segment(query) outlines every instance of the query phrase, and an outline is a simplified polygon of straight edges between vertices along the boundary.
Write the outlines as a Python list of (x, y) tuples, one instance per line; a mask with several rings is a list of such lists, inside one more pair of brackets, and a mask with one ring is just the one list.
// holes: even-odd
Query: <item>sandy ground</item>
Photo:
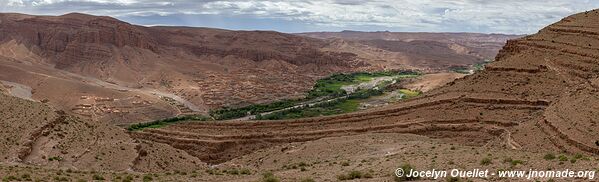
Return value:
[(423, 92), (427, 92), (431, 90), (442, 86), (450, 82), (463, 77), (467, 75), (466, 74), (454, 73), (435, 73), (433, 74), (428, 74), (415, 79), (418, 79), (412, 83), (408, 84), (405, 86), (407, 89), (414, 90), (419, 90)]

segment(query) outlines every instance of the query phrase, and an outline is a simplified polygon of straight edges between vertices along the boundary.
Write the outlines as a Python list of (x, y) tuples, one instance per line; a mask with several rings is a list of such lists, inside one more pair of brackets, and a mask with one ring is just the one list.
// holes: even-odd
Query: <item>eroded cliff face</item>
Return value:
[(104, 60), (112, 56), (112, 46), (117, 48), (128, 46), (155, 51), (157, 46), (156, 42), (140, 27), (135, 26), (107, 17), (97, 17), (81, 14), (69, 14), (57, 17), (44, 17), (13, 14), (6, 14), (1, 16), (0, 32), (2, 32), (0, 40), (4, 41), (15, 40), (25, 45), (39, 54), (50, 60), (60, 68), (64, 68), (79, 62)]
[[(497, 57), (497, 61), (488, 65), (484, 71), (462, 78), (422, 96), (379, 109), (336, 116), (312, 118), (280, 122), (271, 122), (185, 123), (178, 124), (159, 129), (149, 129), (132, 134), (136, 138), (164, 143), (185, 151), (209, 163), (220, 163), (239, 156), (247, 155), (252, 151), (276, 144), (315, 140), (323, 138), (362, 134), (370, 132), (381, 133), (406, 133), (422, 135), (440, 139), (459, 144), (483, 147), (496, 147), (522, 151), (543, 153), (554, 152), (581, 153), (587, 155), (599, 155), (598, 139), (599, 94), (599, 10), (572, 15), (540, 31), (536, 34), (510, 41)], [(202, 135), (194, 135), (189, 133), (202, 133)]]
[[(51, 60), (59, 68), (64, 69), (78, 65), (82, 62), (91, 62), (114, 61), (129, 57), (126, 51), (120, 50), (124, 47), (128, 47), (145, 50), (166, 57), (174, 56), (170, 51), (184, 51), (197, 56), (232, 56), (253, 61), (280, 60), (296, 65), (314, 64), (324, 66), (330, 65), (344, 67), (351, 67), (351, 61), (355, 61), (355, 55), (348, 53), (324, 52), (319, 50), (323, 45), (323, 41), (274, 32), (257, 31), (251, 32), (240, 32), (210, 29), (192, 29), (168, 27), (144, 27), (132, 25), (109, 17), (100, 17), (74, 13), (56, 17), (34, 16), (11, 14), (2, 15), (1, 33), (0, 40), (6, 41), (15, 40), (26, 45)], [(142, 60), (128, 60), (133, 62)]]
[[(326, 43), (321, 40), (270, 31), (233, 31), (203, 28), (169, 27), (145, 27), (133, 25), (108, 17), (101, 17), (75, 13), (59, 16), (34, 16), (18, 14), (0, 14), (0, 53), (13, 62), (36, 66), (43, 70), (51, 68), (71, 73), (67, 73), (52, 71), (51, 77), (73, 73), (87, 78), (74, 78), (78, 81), (94, 79), (131, 88), (155, 89), (178, 95), (199, 106), (204, 112), (211, 108), (218, 108), (224, 106), (240, 106), (302, 96), (305, 91), (309, 90), (316, 79), (335, 72), (347, 72), (369, 69), (369, 64), (359, 59), (352, 53), (320, 50)], [(67, 107), (75, 107), (71, 103), (76, 98), (65, 98), (57, 96)], [(14, 81), (29, 77), (4, 75), (4, 79)], [(36, 77), (43, 77), (49, 73), (35, 69), (27, 72), (37, 72)], [(92, 83), (88, 80), (83, 84), (104, 85), (107, 83)], [(56, 100), (55, 96), (44, 96), (51, 100)], [(21, 69), (17, 66), (3, 69)], [(81, 95), (92, 95), (85, 92), (81, 90)], [(120, 88), (117, 92), (130, 89)]]

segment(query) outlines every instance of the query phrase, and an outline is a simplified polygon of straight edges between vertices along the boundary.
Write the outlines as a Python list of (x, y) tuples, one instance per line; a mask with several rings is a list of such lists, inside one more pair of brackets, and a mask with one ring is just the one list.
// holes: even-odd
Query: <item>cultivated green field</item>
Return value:
[[(282, 100), (270, 103), (249, 105), (244, 107), (234, 108), (224, 108), (210, 111), (210, 116), (193, 115), (187, 116), (180, 116), (131, 125), (128, 129), (132, 131), (148, 128), (159, 128), (171, 124), (184, 121), (226, 120), (246, 117), (251, 116), (256, 116), (252, 119), (265, 120), (275, 120), (322, 116), (339, 114), (353, 112), (359, 110), (360, 105), (364, 100), (374, 96), (379, 96), (384, 94), (389, 91), (385, 88), (390, 85), (392, 81), (385, 81), (379, 82), (376, 86), (377, 89), (367, 89), (357, 90), (349, 95), (342, 87), (344, 86), (355, 85), (372, 81), (377, 78), (384, 77), (392, 77), (397, 81), (401, 81), (401, 79), (418, 77), (422, 74), (415, 72), (405, 72), (383, 71), (381, 72), (361, 72), (342, 74), (335, 74), (317, 81), (312, 90), (307, 93), (305, 98), (294, 100)], [(403, 89), (399, 91), (406, 97), (402, 99), (414, 97), (420, 94), (420, 92)]]

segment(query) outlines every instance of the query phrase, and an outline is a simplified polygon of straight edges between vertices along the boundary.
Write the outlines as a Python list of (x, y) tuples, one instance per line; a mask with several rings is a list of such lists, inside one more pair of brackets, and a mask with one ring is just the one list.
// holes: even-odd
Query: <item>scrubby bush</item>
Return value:
[(267, 172), (263, 174), (262, 182), (279, 182), (280, 180), (275, 176), (274, 175), (272, 172)]
[(51, 161), (62, 161), (63, 159), (63, 158), (59, 156), (55, 156), (53, 157), (49, 157), (48, 160)]
[(359, 171), (351, 171), (347, 174), (342, 174), (337, 176), (338, 180), (349, 180), (365, 178), (372, 178), (372, 175), (369, 173), (363, 173)]
[(341, 164), (341, 166), (349, 166), (350, 165), (349, 161), (343, 161)]
[(549, 153), (545, 155), (544, 158), (546, 160), (553, 160), (557, 157), (553, 154), (551, 153)]
[(106, 179), (102, 176), (97, 174), (94, 174), (92, 177), (93, 181), (94, 180), (102, 181)]
[(301, 182), (315, 182), (315, 180), (311, 178), (304, 178), (306, 179), (302, 179)]
[(559, 161), (568, 161), (568, 157), (564, 155), (561, 155), (558, 157)]
[(482, 165), (488, 165), (492, 164), (492, 159), (487, 157), (488, 158), (483, 158), (480, 163)]
[(69, 178), (65, 177), (61, 177), (57, 176), (53, 178), (55, 182), (56, 181), (61, 182), (66, 182), (70, 181)]
[(150, 122), (143, 123), (133, 124), (128, 127), (128, 130), (131, 131), (140, 130), (146, 128), (156, 128), (161, 127), (165, 125), (170, 124), (181, 121), (206, 121), (210, 119), (209, 117), (198, 115), (187, 115), (183, 116), (180, 116), (163, 119)]
[(524, 161), (520, 160), (513, 160), (511, 161), (510, 162), (511, 167), (512, 166), (516, 166), (519, 165), (524, 164)]
[(130, 175), (126, 176), (123, 180), (123, 182), (131, 182), (135, 179), (131, 176)]
[(148, 175), (144, 175), (146, 176), (143, 176), (143, 181), (146, 182), (153, 181), (153, 180), (152, 176)]
[(32, 181), (31, 176), (28, 174), (22, 174), (21, 177), (21, 181)]
[(240, 174), (245, 175), (250, 175), (253, 173), (248, 169), (242, 169), (240, 172)]
[(7, 176), (3, 178), (2, 181), (5, 182), (12, 181), (16, 181), (19, 179), (17, 177), (13, 176)]

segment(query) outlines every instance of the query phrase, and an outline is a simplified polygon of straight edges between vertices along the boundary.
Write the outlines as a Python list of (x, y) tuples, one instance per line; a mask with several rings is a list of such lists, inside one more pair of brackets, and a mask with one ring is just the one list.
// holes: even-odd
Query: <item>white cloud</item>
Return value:
[(121, 17), (158, 15), (163, 16), (168, 16), (180, 14), (206, 14), (228, 16), (243, 16), (268, 19), (276, 19), (301, 22), (318, 26), (337, 27), (345, 29), (370, 26), (395, 30), (418, 31), (467, 31), (517, 33), (532, 33), (544, 26), (570, 14), (595, 8), (599, 8), (599, 1), (593, 0), (375, 0), (371, 1), (351, 0), (316, 0), (312, 1), (296, 0), (189, 0), (175, 0), (171, 1), (153, 0), (0, 0), (0, 11), (6, 11), (39, 14), (59, 14), (76, 11), (80, 12)]
[(20, 7), (24, 6), (24, 2), (21, 0), (7, 0), (6, 4), (7, 6)]
[(462, 26), (471, 30), (483, 29), (493, 31), (508, 33), (530, 33), (564, 16), (593, 8), (599, 8), (599, 2), (586, 0), (450, 0), (381, 0), (379, 1), (246, 1), (215, 1), (203, 5), (209, 9), (219, 9), (221, 13), (248, 14), (257, 16), (276, 17), (293, 20), (297, 20), (350, 28), (357, 25), (373, 25), (392, 28), (399, 27), (408, 29), (412, 27), (419, 29), (431, 28), (431, 31), (443, 31), (443, 27), (450, 26)]

